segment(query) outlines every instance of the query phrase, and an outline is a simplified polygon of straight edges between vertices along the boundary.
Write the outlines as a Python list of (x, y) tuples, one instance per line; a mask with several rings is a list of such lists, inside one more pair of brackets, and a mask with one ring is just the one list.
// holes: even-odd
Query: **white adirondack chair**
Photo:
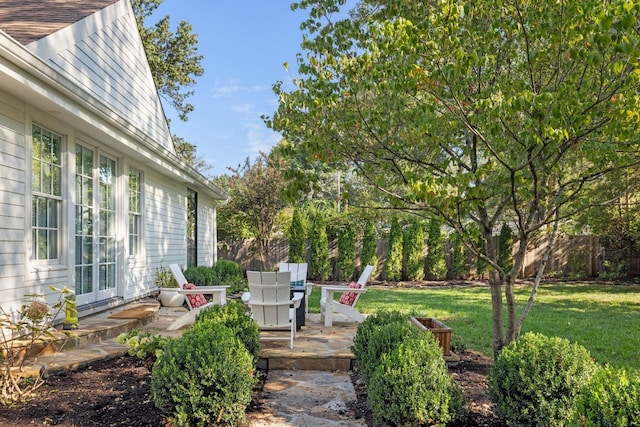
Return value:
[[(354, 308), (360, 295), (366, 291), (365, 287), (373, 270), (373, 266), (367, 264), (361, 275), (357, 282), (354, 282), (347, 286), (339, 285), (333, 285), (321, 286), (321, 321), (324, 321), (325, 327), (331, 327), (333, 322), (333, 313), (339, 313), (357, 322), (364, 322), (364, 316)], [(334, 300), (334, 292), (343, 292), (339, 300)]]
[[(178, 264), (171, 264), (169, 267), (173, 275), (179, 286), (179, 289), (170, 288), (169, 290), (184, 294), (188, 307), (189, 311), (174, 321), (166, 330), (176, 330), (182, 327), (192, 324), (200, 311), (214, 305), (222, 305), (226, 304), (226, 289), (230, 286), (197, 286), (191, 283), (188, 283)], [(205, 295), (211, 295), (211, 299), (207, 300)], [(163, 292), (161, 287), (160, 292)]]
[(296, 321), (295, 310), (299, 307), (303, 293), (295, 293), (291, 299), (290, 272), (269, 272), (247, 271), (247, 276), (249, 287), (249, 292), (244, 294), (242, 298), (250, 306), (252, 318), (257, 322), (261, 331), (290, 331), (289, 336), (270, 335), (261, 337), (262, 340), (280, 340), (285, 339), (290, 340), (290, 348), (293, 349), (294, 341), (296, 334)]
[(291, 284), (292, 288), (299, 287), (304, 290), (306, 295), (305, 302), (305, 314), (308, 314), (308, 302), (313, 289), (313, 283), (307, 283), (307, 279), (308, 263), (279, 263), (278, 269), (280, 272), (287, 271), (291, 272)]

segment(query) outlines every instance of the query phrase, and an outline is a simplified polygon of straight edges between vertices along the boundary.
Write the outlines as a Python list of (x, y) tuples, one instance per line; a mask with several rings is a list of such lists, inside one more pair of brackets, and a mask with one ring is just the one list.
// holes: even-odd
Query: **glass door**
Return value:
[(82, 305), (116, 296), (116, 253), (115, 249), (116, 239), (115, 228), (116, 215), (115, 184), (116, 161), (104, 155), (99, 155), (96, 163), (96, 156), (93, 150), (77, 144), (76, 149), (76, 157), (75, 250), (75, 288), (78, 305)]
[(97, 262), (98, 276), (98, 298), (99, 300), (116, 296), (116, 190), (115, 186), (116, 168), (116, 161), (100, 154), (99, 175), (99, 215), (98, 254)]

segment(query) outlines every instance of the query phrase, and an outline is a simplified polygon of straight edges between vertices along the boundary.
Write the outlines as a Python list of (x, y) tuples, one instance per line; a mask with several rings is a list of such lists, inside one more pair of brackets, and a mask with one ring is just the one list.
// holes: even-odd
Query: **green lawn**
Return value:
[[(523, 327), (523, 333), (529, 331), (539, 332), (546, 335), (563, 337), (586, 347), (597, 361), (619, 367), (631, 367), (640, 369), (638, 354), (640, 347), (640, 286), (634, 286), (573, 283), (542, 285), (538, 291), (535, 303)], [(380, 309), (400, 310), (415, 313), (422, 317), (435, 317), (444, 322), (453, 329), (453, 334), (458, 335), (468, 347), (492, 356), (491, 308), (489, 287), (473, 287), (455, 288), (431, 287), (426, 289), (370, 289), (358, 300), (357, 307), (362, 313), (374, 313)], [(517, 288), (516, 296), (521, 310), (529, 294), (529, 287), (524, 285)], [(320, 289), (315, 288), (310, 300), (310, 311), (319, 312)]]

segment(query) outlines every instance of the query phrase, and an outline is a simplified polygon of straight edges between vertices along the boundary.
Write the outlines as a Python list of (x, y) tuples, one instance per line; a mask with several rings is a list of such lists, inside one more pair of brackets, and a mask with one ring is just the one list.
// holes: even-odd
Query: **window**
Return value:
[(62, 136), (34, 124), (32, 130), (32, 242), (33, 246), (32, 253), (33, 260), (51, 260), (58, 259), (59, 255), (60, 220), (61, 216), (62, 192), (61, 156)]
[(140, 242), (141, 238), (140, 234), (141, 226), (141, 180), (142, 176), (141, 172), (133, 168), (129, 168), (129, 255), (134, 256), (138, 255), (140, 250)]
[(187, 267), (197, 266), (197, 194), (195, 191), (188, 189), (187, 206)]

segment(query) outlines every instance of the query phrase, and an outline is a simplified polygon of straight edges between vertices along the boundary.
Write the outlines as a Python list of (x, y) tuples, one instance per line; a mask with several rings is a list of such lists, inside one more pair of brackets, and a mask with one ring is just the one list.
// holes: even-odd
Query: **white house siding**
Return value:
[(177, 263), (184, 267), (186, 260), (186, 188), (185, 184), (163, 180), (161, 176), (153, 172), (145, 174), (144, 196), (145, 202), (144, 219), (144, 242), (146, 254), (146, 263), (152, 276), (159, 267), (166, 267), (172, 263)]
[(12, 307), (19, 305), (23, 293), (18, 288), (17, 284), (24, 282), (25, 262), (24, 254), (25, 250), (25, 176), (26, 168), (24, 144), (24, 103), (0, 90), (0, 183), (0, 223), (2, 227), (0, 235), (0, 283), (5, 285), (1, 288), (3, 295), (2, 300)]
[(130, 13), (128, 1), (122, 0), (72, 25), (30, 44), (28, 48), (63, 74), (72, 76), (92, 96), (111, 106), (112, 112), (127, 120), (152, 141), (170, 152), (175, 152), (170, 134), (163, 115), (156, 113), (162, 109), (150, 71), (145, 60), (146, 56), (141, 44), (131, 42), (139, 38), (135, 20)]
[[(20, 307), (28, 293), (47, 293), (51, 302), (54, 298), (47, 285), (75, 287), (75, 147), (80, 144), (117, 161), (116, 183), (117, 299), (94, 302), (113, 304), (142, 297), (154, 291), (154, 274), (157, 268), (171, 263), (186, 264), (186, 226), (187, 188), (198, 192), (198, 265), (211, 265), (215, 259), (215, 203), (226, 198), (225, 194), (196, 172), (183, 164), (176, 157), (162, 111), (135, 27), (135, 20), (127, 0), (123, 0), (93, 16), (43, 39), (27, 49), (0, 31), (0, 306), (9, 313)], [(34, 123), (63, 136), (62, 155), (63, 186), (59, 260), (31, 262), (31, 131)], [(135, 256), (128, 254), (128, 169), (130, 165), (143, 173), (141, 252)], [(108, 307), (103, 305), (80, 311), (81, 316)], [(34, 56), (34, 52), (45, 57), (45, 62)], [(124, 10), (130, 15), (117, 15)]]
[(197, 220), (198, 244), (197, 261), (198, 265), (211, 266), (217, 261), (217, 249), (214, 244), (217, 240), (216, 229), (216, 216), (215, 201), (200, 194), (198, 196), (198, 203)]

